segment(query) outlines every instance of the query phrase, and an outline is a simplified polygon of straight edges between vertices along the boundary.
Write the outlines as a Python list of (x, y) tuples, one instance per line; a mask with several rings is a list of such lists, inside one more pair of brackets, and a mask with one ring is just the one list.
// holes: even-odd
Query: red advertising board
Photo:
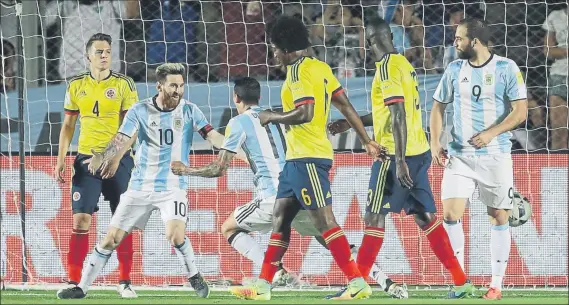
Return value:
[[(514, 156), (515, 187), (532, 202), (533, 215), (531, 221), (520, 227), (512, 229), (512, 248), (505, 281), (506, 285), (568, 285), (567, 253), (568, 239), (567, 230), (568, 195), (567, 191), (568, 155), (521, 154)], [(197, 256), (198, 268), (211, 280), (231, 280), (238, 283), (242, 278), (255, 276), (258, 272), (252, 263), (240, 256), (227, 242), (219, 232), (224, 219), (239, 205), (251, 201), (253, 188), (251, 171), (242, 163), (236, 162), (224, 177), (212, 179), (191, 178), (189, 191), (190, 213), (187, 230)], [(70, 189), (70, 168), (66, 172), (66, 183), (59, 184), (51, 174), (56, 157), (46, 156), (26, 156), (26, 201), (25, 228), (27, 260), (30, 281), (56, 283), (66, 278), (66, 257), (72, 225)], [(411, 284), (449, 284), (452, 280), (429, 248), (428, 241), (411, 218), (403, 214), (388, 216), (385, 241), (377, 262), (391, 278)], [(345, 230), (350, 242), (359, 244), (363, 233), (362, 218), (365, 208), (371, 161), (365, 154), (336, 154), (331, 175), (334, 211), (338, 222)], [(132, 276), (134, 284), (160, 285), (184, 283), (185, 277), (175, 254), (166, 241), (159, 215), (153, 215), (145, 232), (135, 232), (135, 260)], [(7, 282), (17, 283), (22, 281), (22, 229), (19, 205), (19, 175), (17, 158), (2, 157), (0, 162), (2, 183), (2, 236), (1, 240), (2, 262), (2, 277)], [(295, 272), (302, 274), (305, 280), (318, 285), (344, 285), (345, 280), (329, 253), (312, 239), (294, 234), (284, 260), (285, 266)], [(467, 273), (476, 284), (488, 284), (491, 275), (490, 254), (490, 226), (484, 207), (475, 194), (463, 222), (466, 236), (465, 258)], [(101, 209), (94, 218), (90, 233), (91, 248), (103, 236), (110, 219), (108, 204), (100, 199)], [(440, 190), (443, 168), (433, 167), (430, 172), (431, 182), (441, 217)], [(116, 283), (118, 275), (117, 261), (114, 255), (97, 282)], [(192, 155), (192, 165), (202, 165), (212, 161), (213, 155)], [(268, 233), (255, 236), (266, 247)], [(73, 164), (70, 157), (67, 164)]]

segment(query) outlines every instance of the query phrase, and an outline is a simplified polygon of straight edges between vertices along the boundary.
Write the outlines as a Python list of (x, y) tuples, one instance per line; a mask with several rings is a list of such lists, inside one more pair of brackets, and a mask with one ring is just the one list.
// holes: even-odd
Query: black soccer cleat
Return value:
[(198, 296), (202, 298), (208, 298), (210, 293), (210, 291), (209, 287), (207, 283), (201, 275), (202, 274), (198, 273), (197, 274), (189, 278), (189, 282), (190, 284), (193, 288)]
[(60, 299), (81, 299), (86, 297), (86, 295), (80, 287), (76, 286), (68, 288), (62, 289), (57, 292), (57, 298)]

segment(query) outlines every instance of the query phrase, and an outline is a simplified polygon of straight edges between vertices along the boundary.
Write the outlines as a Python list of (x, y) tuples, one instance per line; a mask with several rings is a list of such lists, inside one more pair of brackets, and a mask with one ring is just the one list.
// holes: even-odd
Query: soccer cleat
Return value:
[(408, 297), (408, 293), (406, 285), (402, 285), (394, 282), (388, 279), (387, 287), (385, 290), (387, 294), (393, 298), (400, 299), (407, 299)]
[(210, 293), (210, 291), (209, 287), (207, 283), (201, 275), (202, 274), (198, 273), (197, 274), (189, 278), (189, 282), (190, 284), (193, 288), (198, 296), (202, 298), (208, 298)]
[(86, 295), (81, 288), (77, 286), (72, 286), (74, 287), (60, 289), (57, 293), (56, 295), (58, 299), (81, 299), (86, 297)]
[(229, 290), (233, 295), (241, 299), (267, 301), (271, 299), (271, 284), (265, 280), (259, 279), (254, 283), (250, 285), (244, 286), (240, 286), (230, 287)]
[(474, 295), (476, 289), (475, 287), (468, 279), (465, 284), (461, 286), (454, 286), (452, 290), (449, 292), (448, 297), (450, 299), (458, 299), (468, 297)]
[(125, 282), (120, 284), (117, 286), (117, 291), (119, 295), (123, 298), (137, 298), (137, 294), (136, 293), (132, 287), (129, 282)]
[(489, 288), (489, 290), (481, 297), (488, 300), (501, 300), (502, 298), (502, 294), (500, 289), (495, 288), (491, 287), (493, 288)]
[(360, 277), (361, 278), (356, 278), (352, 280), (348, 283), (347, 287), (343, 288), (340, 292), (335, 295), (327, 297), (328, 299), (337, 300), (346, 300), (363, 299), (367, 299), (373, 293), (371, 288), (364, 279)]

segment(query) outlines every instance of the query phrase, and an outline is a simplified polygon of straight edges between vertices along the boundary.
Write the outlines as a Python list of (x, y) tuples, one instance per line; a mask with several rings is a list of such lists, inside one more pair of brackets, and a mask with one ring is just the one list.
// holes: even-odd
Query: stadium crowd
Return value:
[[(370, 76), (375, 64), (364, 47), (363, 25), (370, 17), (378, 15), (390, 21), (395, 46), (414, 66), (419, 74), (440, 74), (457, 55), (453, 43), (457, 24), (465, 17), (484, 17), (493, 29), (491, 44), (496, 53), (513, 59), (526, 75), (529, 97), (529, 113), (524, 132), (515, 136), (528, 137), (525, 141), (528, 150), (546, 149), (553, 151), (568, 148), (567, 81), (567, 3), (532, 5), (530, 10), (525, 2), (492, 5), (495, 1), (470, 4), (450, 2), (428, 4), (412, 0), (392, 1), (349, 0), (213, 1), (174, 0), (106, 1), (87, 0), (69, 1), (47, 0), (39, 7), (45, 39), (44, 53), (46, 58), (45, 80), (51, 84), (63, 81), (85, 70), (87, 64), (83, 50), (87, 37), (101, 30), (109, 34), (119, 45), (113, 48), (114, 57), (122, 59), (113, 63), (112, 70), (124, 73), (137, 81), (154, 81), (154, 68), (165, 62), (186, 62), (188, 66), (188, 82), (212, 82), (229, 80), (246, 75), (262, 80), (284, 80), (283, 68), (277, 66), (266, 36), (267, 28), (276, 15), (284, 14), (301, 18), (309, 28), (314, 56), (328, 63), (339, 78)], [(15, 90), (15, 41), (2, 40), (2, 91)]]

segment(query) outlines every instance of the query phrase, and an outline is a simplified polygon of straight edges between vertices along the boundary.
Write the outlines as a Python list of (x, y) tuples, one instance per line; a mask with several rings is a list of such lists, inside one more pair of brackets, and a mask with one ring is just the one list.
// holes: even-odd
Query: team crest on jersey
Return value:
[(485, 81), (485, 85), (492, 85), (493, 83), (493, 75), (489, 74), (486, 74), (484, 79)]
[(180, 131), (182, 128), (182, 119), (180, 118), (174, 118), (174, 129)]
[(73, 201), (77, 201), (80, 200), (81, 196), (79, 192), (74, 192), (72, 198), (73, 196)]
[(114, 88), (110, 88), (106, 90), (105, 93), (106, 98), (110, 99), (114, 99), (116, 96), (116, 89)]

